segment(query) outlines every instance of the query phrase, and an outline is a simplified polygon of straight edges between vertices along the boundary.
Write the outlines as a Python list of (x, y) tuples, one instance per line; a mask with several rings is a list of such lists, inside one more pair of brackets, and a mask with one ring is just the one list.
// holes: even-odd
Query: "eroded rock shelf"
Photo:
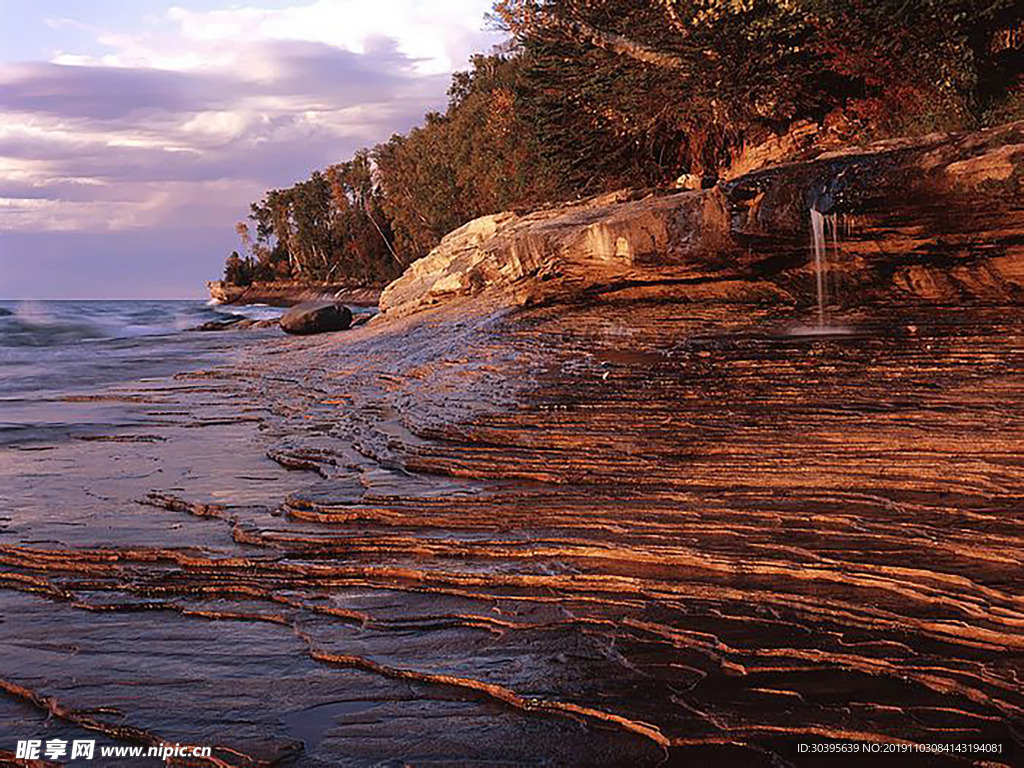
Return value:
[[(373, 716), (331, 719), (303, 758), (312, 766), (342, 748), (353, 760), (424, 756), (420, 737), (487, 735), (476, 743), (433, 741), (434, 759), (506, 760), (509, 739), (519, 744), (518, 758), (613, 764), (727, 756), (741, 764), (768, 764), (774, 750), (792, 760), (785, 737), (906, 740), (994, 740), (1011, 746), (1024, 704), (1020, 676), (1023, 419), (1016, 402), (1024, 370), (1022, 324), (1001, 312), (940, 310), (846, 316), (857, 333), (833, 339), (794, 338), (783, 332), (793, 318), (761, 311), (745, 316), (660, 302), (563, 310), (545, 309), (431, 322), (428, 317), (337, 341), (282, 342), (253, 354), (252, 365), (173, 393), (188, 410), (204, 396), (203, 420), (148, 426), (167, 440), (224, 441), (214, 411), (248, 396), (268, 405), (259, 439), (284, 474), (252, 480), (266, 498), (233, 498), (230, 488), (182, 486), (139, 494), (136, 514), (165, 513), (177, 521), (151, 546), (102, 543), (102, 526), (62, 534), (61, 541), (11, 542), (0, 547), (6, 610), (50, 628), (59, 611), (64, 675), (43, 675), (5, 664), (6, 689), (72, 722), (119, 738), (215, 741), (225, 765), (255, 764), (298, 749), (281, 713), (330, 701), (367, 700)], [(463, 712), (408, 734), (393, 725), (436, 696)], [(81, 635), (103, 637), (104, 655), (126, 642), (145, 663), (130, 670), (98, 666)], [(203, 676), (201, 695), (162, 675), (161, 647), (181, 637), (176, 663)], [(229, 694), (236, 673), (260, 679), (259, 687)], [(124, 458), (139, 448), (111, 441), (101, 446)], [(280, 694), (259, 693), (281, 673), (288, 683)], [(144, 694), (123, 692), (154, 677)], [(165, 713), (169, 687), (179, 715)]]

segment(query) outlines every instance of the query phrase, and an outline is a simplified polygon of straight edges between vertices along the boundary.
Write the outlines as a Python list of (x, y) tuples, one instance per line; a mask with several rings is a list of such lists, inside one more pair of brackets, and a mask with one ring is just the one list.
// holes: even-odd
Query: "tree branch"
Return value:
[[(544, 8), (535, 0), (495, 0), (493, 20), (520, 39), (542, 29), (557, 30), (580, 42), (584, 42), (615, 54), (631, 58), (637, 61), (662, 68), (685, 71), (690, 68), (690, 62), (680, 55), (656, 49), (625, 36), (599, 29), (578, 18), (568, 18), (553, 8)], [(691, 32), (676, 10), (676, 0), (658, 0), (666, 15), (669, 23), (682, 39), (691, 37)]]

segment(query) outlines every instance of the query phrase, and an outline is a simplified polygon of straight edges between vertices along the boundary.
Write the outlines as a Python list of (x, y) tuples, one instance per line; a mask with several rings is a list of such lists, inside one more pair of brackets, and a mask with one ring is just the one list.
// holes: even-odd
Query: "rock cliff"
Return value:
[(737, 302), (784, 302), (802, 306), (816, 301), (816, 275), (811, 254), (811, 209), (825, 216), (828, 301), (835, 304), (909, 300), (936, 303), (1003, 303), (1024, 298), (1024, 121), (986, 131), (888, 142), (821, 154), (813, 160), (770, 167), (723, 182), (710, 189), (679, 192), (625, 191), (524, 214), (506, 212), (477, 219), (454, 231), (383, 291), (379, 307), (390, 315), (404, 315), (460, 297), (488, 294), (505, 304), (529, 304), (597, 297), (628, 291), (636, 295), (670, 294), (675, 298)]

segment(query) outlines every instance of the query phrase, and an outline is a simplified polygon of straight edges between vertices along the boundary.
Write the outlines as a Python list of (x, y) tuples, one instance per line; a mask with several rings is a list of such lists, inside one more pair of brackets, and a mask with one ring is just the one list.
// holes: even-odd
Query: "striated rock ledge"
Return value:
[[(0, 479), (0, 492), (19, 511), (50, 504), (36, 488), (84, 487), (79, 504), (55, 519), (19, 512), (17, 527), (0, 544), (0, 609), (19, 620), (0, 623), (0, 691), (63, 723), (136, 743), (181, 742), (219, 745), (216, 766), (383, 764), (397, 756), (410, 764), (608, 766), (723, 765), (759, 768), (824, 765), (796, 751), (795, 743), (1000, 744), (1000, 753), (941, 753), (893, 765), (1020, 766), (1024, 704), (1024, 468), (1019, 457), (1024, 421), (1017, 397), (1024, 379), (1024, 317), (1005, 308), (887, 307), (845, 317), (857, 334), (814, 339), (779, 332), (802, 315), (790, 309), (613, 300), (478, 314), (454, 304), (343, 334), (254, 344), (245, 363), (122, 394), (139, 407), (125, 432), (24, 458)], [(41, 646), (55, 659), (36, 673)], [(116, 478), (96, 473), (118, 462)]]
[(828, 215), (838, 237), (829, 236), (830, 283), (834, 301), (846, 295), (855, 303), (911, 300), (935, 303), (1020, 301), (1024, 294), (1024, 121), (979, 133), (887, 142), (820, 155), (813, 161), (771, 167), (724, 182), (711, 189), (680, 192), (625, 191), (521, 215), (509, 212), (478, 218), (446, 236), (441, 244), (383, 291), (379, 307), (390, 315), (405, 315), (455, 298), (489, 293), (503, 304), (521, 305), (573, 300), (629, 290), (703, 301), (778, 302), (804, 306), (815, 302), (815, 276), (810, 263), (810, 208)]
[(356, 286), (340, 283), (278, 282), (270, 283), (255, 283), (250, 286), (240, 286), (220, 281), (210, 281), (205, 284), (213, 300), (222, 304), (265, 304), (273, 306), (287, 307), (321, 299), (335, 299), (343, 303), (361, 306), (375, 306), (379, 300), (381, 289), (375, 286)]

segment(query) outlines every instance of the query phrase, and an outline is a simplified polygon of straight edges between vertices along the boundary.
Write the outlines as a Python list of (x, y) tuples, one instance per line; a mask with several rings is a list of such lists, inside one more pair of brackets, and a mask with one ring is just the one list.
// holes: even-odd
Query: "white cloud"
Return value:
[(247, 113), (240, 110), (232, 111), (221, 110), (200, 112), (188, 119), (181, 127), (181, 131), (187, 134), (197, 134), (207, 137), (223, 139), (230, 139), (238, 137), (244, 134), (253, 119), (259, 118), (252, 113)]
[(238, 214), (236, 201), (259, 195), (262, 190), (257, 182), (226, 179), (211, 181), (124, 183), (117, 185), (101, 185), (105, 188), (83, 200), (51, 199), (0, 196), (0, 232), (69, 232), (74, 231), (107, 232), (141, 231), (171, 225), (182, 226), (185, 221), (189, 228), (215, 228), (222, 225), (227, 231)]
[(493, 34), (483, 31), (483, 16), (490, 6), (488, 0), (447, 0), (443, 3), (428, 3), (421, 0), (317, 0), (310, 4), (278, 9), (247, 7), (201, 12), (175, 7), (168, 11), (167, 18), (177, 24), (183, 39), (198, 44), (237, 44), (244, 41), (279, 40), (297, 40), (319, 42), (356, 53), (365, 53), (377, 39), (386, 38), (396, 41), (400, 52), (417, 61), (417, 70), (424, 74), (449, 72), (464, 66), (470, 54), (494, 43)]
[[(429, 3), (418, 0), (316, 0), (310, 3), (275, 9), (246, 6), (201, 12), (178, 6), (171, 7), (162, 18), (150, 18), (147, 28), (133, 32), (109, 31), (96, 34), (95, 41), (111, 51), (100, 55), (61, 51), (51, 60), (55, 63), (80, 66), (140, 67), (182, 71), (195, 69), (244, 68), (257, 74), (263, 63), (245, 54), (249, 45), (265, 41), (300, 41), (320, 43), (358, 54), (365, 54), (382, 40), (394, 41), (398, 51), (412, 60), (418, 73), (427, 75), (452, 72), (465, 66), (471, 53), (484, 52), (498, 40), (495, 34), (484, 29), (484, 14), (491, 8), (491, 0), (447, 0), (442, 3)], [(76, 22), (64, 19), (51, 21), (52, 25), (68, 25)]]

